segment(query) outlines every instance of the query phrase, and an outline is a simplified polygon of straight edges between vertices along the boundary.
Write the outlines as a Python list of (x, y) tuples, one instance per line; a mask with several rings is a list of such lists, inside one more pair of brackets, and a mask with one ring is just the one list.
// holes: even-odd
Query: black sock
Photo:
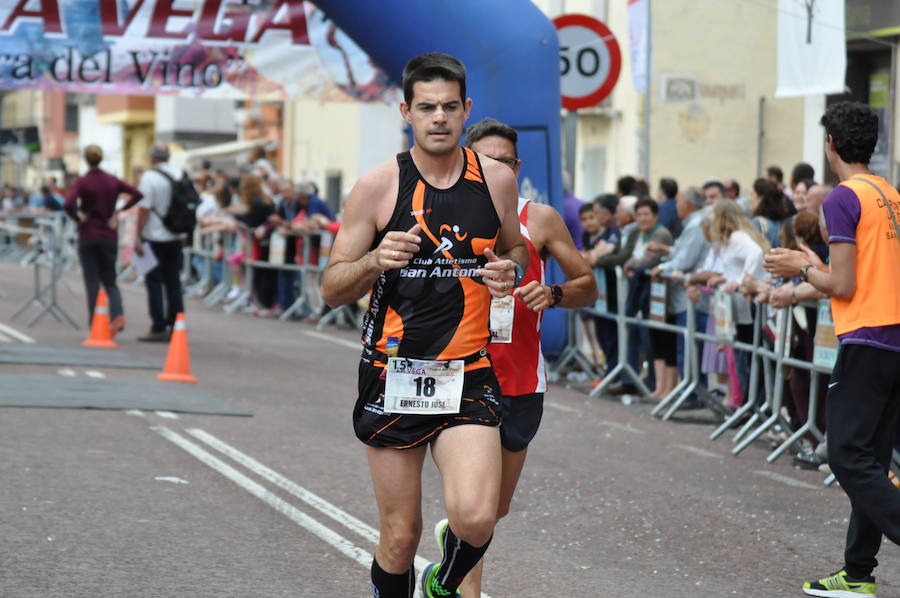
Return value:
[(448, 525), (445, 532), (443, 541), (444, 547), (443, 558), (435, 578), (442, 588), (452, 593), (456, 591), (465, 577), (484, 555), (491, 541), (492, 537), (482, 547), (474, 547), (458, 538)]
[(392, 574), (383, 570), (374, 558), (373, 559), (371, 570), (371, 581), (373, 593), (373, 598), (412, 598), (414, 593), (415, 581), (415, 572), (412, 566), (406, 572), (399, 574)]
[(871, 574), (871, 572), (867, 573), (864, 575), (858, 575), (860, 571), (853, 569), (846, 565), (844, 569), (848, 576), (856, 580), (860, 580), (868, 578)]

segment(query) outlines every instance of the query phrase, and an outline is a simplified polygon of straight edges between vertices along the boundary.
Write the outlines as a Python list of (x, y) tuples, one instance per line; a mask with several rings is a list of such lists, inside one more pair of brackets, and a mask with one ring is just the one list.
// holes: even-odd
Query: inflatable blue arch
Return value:
[[(493, 117), (514, 127), (519, 133), (519, 152), (524, 164), (519, 182), (521, 195), (552, 205), (562, 213), (559, 50), (556, 31), (552, 22), (529, 0), (459, 0), (452, 2), (417, 0), (368, 2), (356, 0), (318, 0), (317, 5), (367, 53), (395, 81), (400, 81), (403, 68), (410, 58), (425, 52), (440, 51), (458, 57), (467, 67), (467, 94), (474, 100), (470, 124), (486, 117)], [(545, 352), (552, 355), (561, 352), (565, 339), (565, 318), (560, 310), (550, 310), (545, 314), (543, 342)], [(557, 264), (551, 263), (547, 278), (558, 282), (563, 278)]]

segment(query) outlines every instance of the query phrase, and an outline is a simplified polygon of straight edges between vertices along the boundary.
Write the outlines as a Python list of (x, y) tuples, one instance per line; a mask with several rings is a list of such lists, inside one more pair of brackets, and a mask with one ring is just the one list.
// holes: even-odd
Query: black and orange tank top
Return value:
[(371, 249), (376, 248), (388, 231), (408, 231), (417, 221), (422, 227), (420, 250), (405, 268), (389, 270), (382, 273), (373, 286), (363, 328), (364, 360), (374, 362), (384, 353), (387, 337), (399, 338), (399, 356), (433, 360), (464, 359), (486, 347), (490, 339), (489, 322), (490, 292), (475, 272), (486, 263), (483, 253), (486, 247), (494, 251), (500, 228), (500, 220), (490, 196), (477, 155), (468, 148), (463, 148), (465, 164), (459, 179), (449, 189), (438, 189), (428, 184), (421, 175), (408, 152), (398, 154), (399, 190), (393, 214), (387, 226), (376, 235)]

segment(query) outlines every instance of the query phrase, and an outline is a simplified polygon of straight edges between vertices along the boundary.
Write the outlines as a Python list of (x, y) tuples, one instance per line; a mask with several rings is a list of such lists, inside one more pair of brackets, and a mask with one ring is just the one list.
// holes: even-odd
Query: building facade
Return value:
[[(649, 136), (649, 183), (654, 191), (660, 177), (674, 177), (682, 187), (714, 177), (736, 179), (745, 190), (770, 165), (780, 165), (787, 178), (793, 165), (803, 160), (814, 166), (817, 179), (834, 181), (824, 158), (824, 139), (818, 121), (828, 104), (843, 98), (870, 103), (881, 115), (883, 134), (872, 163), (873, 169), (896, 182), (900, 176), (900, 166), (893, 156), (900, 134), (893, 122), (897, 107), (896, 84), (897, 74), (896, 43), (900, 36), (900, 3), (875, 0), (846, 0), (847, 54), (847, 94), (775, 99), (777, 75), (777, 2), (762, 3), (754, 0), (650, 0), (651, 56)], [(645, 96), (636, 92), (633, 86), (626, 0), (533, 0), (551, 19), (562, 14), (584, 13), (604, 22), (617, 38), (622, 54), (622, 73), (611, 95), (597, 107), (578, 110), (574, 160), (565, 160), (573, 176), (575, 193), (584, 200), (615, 189), (615, 179), (626, 174), (642, 174), (642, 142), (645, 119)]]

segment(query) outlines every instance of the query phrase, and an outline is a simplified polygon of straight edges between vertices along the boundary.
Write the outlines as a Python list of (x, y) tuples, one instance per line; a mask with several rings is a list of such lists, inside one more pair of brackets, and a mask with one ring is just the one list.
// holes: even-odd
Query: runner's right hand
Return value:
[(422, 231), (421, 225), (417, 223), (406, 232), (394, 231), (388, 232), (374, 252), (377, 267), (383, 271), (406, 267), (411, 259), (419, 250), (421, 239), (418, 234)]

